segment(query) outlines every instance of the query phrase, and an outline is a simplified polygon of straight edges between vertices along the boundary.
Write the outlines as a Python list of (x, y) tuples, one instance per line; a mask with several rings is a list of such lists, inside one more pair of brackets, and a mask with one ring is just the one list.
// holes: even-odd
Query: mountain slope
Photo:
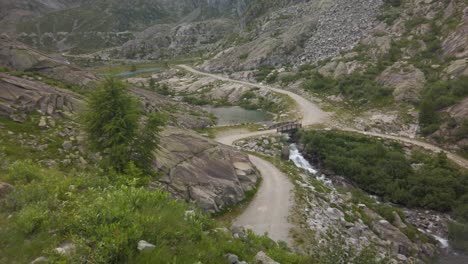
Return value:
[(174, 1), (166, 0), (144, 0), (134, 1), (100, 0), (96, 1), (84, 0), (76, 2), (65, 1), (50, 1), (46, 2), (38, 1), (30, 3), (24, 2), (16, 3), (4, 0), (0, 4), (5, 12), (12, 13), (12, 17), (21, 17), (17, 19), (5, 19), (5, 24), (10, 28), (8, 32), (17, 34), (20, 40), (35, 47), (53, 51), (57, 49), (62, 50), (68, 50), (78, 46), (80, 50), (92, 50), (120, 45), (133, 38), (132, 32), (139, 32), (152, 25), (167, 24), (175, 24), (182, 22), (200, 21), (220, 17), (227, 19), (238, 17), (243, 11), (247, 2), (243, 0), (232, 1), (220, 0), (199, 0), (195, 1), (187, 0)]

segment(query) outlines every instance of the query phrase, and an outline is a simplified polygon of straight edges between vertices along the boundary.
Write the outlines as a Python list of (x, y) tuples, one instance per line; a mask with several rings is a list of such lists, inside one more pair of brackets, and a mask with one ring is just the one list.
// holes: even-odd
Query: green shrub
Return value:
[(254, 77), (257, 82), (261, 82), (265, 80), (268, 75), (274, 70), (274, 67), (270, 66), (262, 66), (254, 73)]
[(453, 80), (439, 81), (433, 83), (429, 83), (426, 87), (423, 93), (423, 97), (420, 102), (419, 109), (420, 113), (419, 118), (419, 122), (421, 126), (421, 132), (423, 135), (427, 135), (431, 134), (437, 130), (442, 122), (443, 121), (439, 111), (460, 101), (468, 95), (468, 76), (461, 76), (458, 78)]
[(467, 252), (468, 252), (468, 224), (464, 223), (450, 222), (449, 225), (449, 239), (453, 248)]
[(42, 175), (38, 169), (31, 160), (27, 160), (23, 161), (17, 161), (11, 164), (8, 168), (8, 180), (15, 184), (25, 184), (34, 181), (42, 180)]
[(379, 71), (373, 72), (373, 69), (369, 69), (367, 73), (354, 73), (348, 76), (343, 77), (339, 79), (334, 79), (330, 77), (325, 77), (316, 72), (308, 76), (306, 81), (302, 85), (304, 89), (316, 92), (330, 94), (340, 94), (351, 100), (351, 103), (362, 105), (371, 102), (382, 104), (385, 104), (391, 97), (391, 90), (381, 86), (374, 80)]

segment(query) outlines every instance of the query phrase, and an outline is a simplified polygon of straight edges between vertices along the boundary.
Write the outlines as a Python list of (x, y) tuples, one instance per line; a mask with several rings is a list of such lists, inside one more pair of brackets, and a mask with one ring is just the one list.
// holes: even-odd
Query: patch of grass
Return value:
[[(9, 160), (21, 160), (30, 159), (36, 161), (48, 159), (56, 159), (63, 158), (63, 154), (58, 150), (62, 148), (63, 139), (55, 135), (55, 132), (63, 126), (63, 121), (59, 120), (56, 120), (56, 126), (47, 130), (41, 130), (38, 126), (40, 116), (36, 114), (29, 115), (24, 123), (18, 123), (9, 119), (4, 117), (0, 117), (0, 122), (5, 128), (0, 130), (0, 145)], [(44, 151), (34, 147), (34, 142), (38, 145), (48, 145), (47, 149)], [(25, 144), (29, 142), (32, 144)]]

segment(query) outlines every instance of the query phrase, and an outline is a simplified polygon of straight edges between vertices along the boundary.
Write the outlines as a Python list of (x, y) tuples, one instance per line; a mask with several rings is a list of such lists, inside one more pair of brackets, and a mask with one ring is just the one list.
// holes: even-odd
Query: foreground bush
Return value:
[[(28, 263), (40, 256), (46, 256), (51, 262), (72, 263), (198, 263), (224, 263), (226, 259), (225, 254), (234, 253), (244, 260), (252, 260), (258, 251), (263, 250), (283, 263), (307, 263), (307, 259), (290, 253), (265, 237), (256, 236), (250, 233), (247, 240), (234, 239), (230, 234), (223, 231), (216, 231), (217, 224), (207, 216), (197, 212), (187, 215), (190, 206), (185, 203), (176, 201), (160, 190), (148, 190), (147, 183), (139, 170), (132, 166), (124, 173), (71, 173), (67, 175), (54, 170), (47, 170), (36, 167), (29, 162), (17, 162), (10, 166), (10, 183), (16, 186), (14, 192), (1, 202), (0, 217), (0, 263)], [(63, 241), (71, 241), (76, 248), (70, 256), (59, 255), (55, 250)], [(145, 240), (157, 246), (153, 251), (142, 253), (137, 250), (138, 240)], [(33, 168), (35, 172), (34, 177), (29, 177)], [(27, 175), (19, 178), (19, 174)]]

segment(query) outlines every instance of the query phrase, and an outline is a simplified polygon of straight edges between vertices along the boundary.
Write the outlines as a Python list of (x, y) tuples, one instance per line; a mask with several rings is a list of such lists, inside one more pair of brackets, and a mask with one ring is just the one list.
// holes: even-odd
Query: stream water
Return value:
[[(325, 175), (318, 176), (318, 172), (304, 157), (300, 152), (296, 144), (290, 144), (290, 152), (289, 159), (298, 167), (303, 169), (307, 171), (313, 175), (319, 180), (323, 181), (329, 186), (333, 188), (333, 184), (331, 180), (326, 178)], [(462, 254), (457, 253), (450, 249), (449, 243), (448, 239), (432, 234), (426, 232), (423, 230), (419, 230), (422, 232), (431, 235), (440, 243), (439, 247), (443, 249), (448, 249), (448, 254), (440, 256), (437, 263), (444, 264), (464, 264), (468, 263), (468, 255)], [(407, 211), (411, 209), (406, 208)]]
[(156, 68), (147, 68), (139, 69), (135, 71), (127, 71), (116, 74), (115, 76), (119, 78), (129, 78), (137, 76), (137, 75), (150, 73), (161, 72), (162, 69), (160, 68), (154, 67)]
[(218, 121), (218, 125), (235, 125), (245, 123), (258, 123), (267, 122), (272, 120), (272, 115), (266, 112), (258, 110), (247, 110), (238, 106), (232, 106), (228, 107), (207, 107), (204, 109), (215, 115)]

